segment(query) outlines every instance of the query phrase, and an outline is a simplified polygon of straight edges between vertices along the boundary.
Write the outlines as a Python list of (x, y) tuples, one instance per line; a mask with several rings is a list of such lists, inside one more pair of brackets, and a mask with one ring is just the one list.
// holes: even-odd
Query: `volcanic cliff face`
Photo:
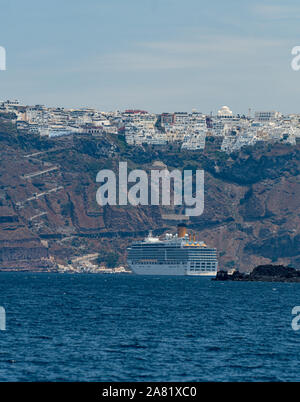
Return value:
[(157, 161), (163, 162), (170, 169), (205, 169), (205, 206), (203, 215), (190, 218), (188, 225), (191, 230), (196, 231), (207, 244), (218, 248), (221, 268), (238, 267), (242, 270), (248, 270), (257, 265), (273, 262), (300, 267), (300, 157), (300, 147), (283, 144), (259, 144), (229, 156), (208, 145), (204, 152), (179, 152), (175, 146), (162, 149), (150, 147), (128, 147), (120, 136), (94, 137), (84, 135), (50, 140), (27, 134), (18, 133), (12, 126), (0, 124), (1, 165), (0, 170), (0, 269), (55, 269), (57, 261), (67, 261), (73, 256), (98, 252), (104, 256), (110, 251), (118, 253), (122, 262), (126, 257), (126, 246), (135, 239), (140, 239), (152, 228), (158, 234), (175, 229), (177, 222), (170, 219), (164, 219), (166, 214), (180, 212), (180, 208), (167, 209), (156, 206), (106, 206), (102, 208), (96, 203), (96, 192), (99, 186), (95, 181), (97, 172), (101, 169), (113, 169), (118, 172), (118, 161), (127, 161), (129, 170), (136, 168), (150, 170)]

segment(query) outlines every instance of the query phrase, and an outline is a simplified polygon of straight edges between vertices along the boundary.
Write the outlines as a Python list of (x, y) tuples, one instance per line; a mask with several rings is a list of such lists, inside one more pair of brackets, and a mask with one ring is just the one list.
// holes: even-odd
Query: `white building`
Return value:
[(220, 118), (225, 119), (229, 119), (233, 118), (233, 113), (229, 108), (228, 106), (224, 106), (217, 112), (217, 116)]

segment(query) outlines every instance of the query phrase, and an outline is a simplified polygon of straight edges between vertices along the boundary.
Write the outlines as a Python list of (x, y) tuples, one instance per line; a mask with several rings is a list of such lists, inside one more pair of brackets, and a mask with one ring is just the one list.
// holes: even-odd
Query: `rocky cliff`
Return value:
[(96, 202), (95, 197), (98, 186), (95, 180), (97, 172), (104, 168), (117, 170), (118, 161), (127, 161), (129, 169), (136, 168), (150, 170), (157, 162), (164, 163), (170, 169), (205, 169), (205, 206), (203, 215), (189, 219), (188, 226), (210, 245), (218, 248), (221, 268), (237, 267), (242, 271), (258, 265), (271, 263), (300, 266), (300, 145), (261, 143), (229, 156), (220, 151), (209, 141), (205, 151), (179, 152), (176, 147), (158, 148), (148, 146), (130, 147), (125, 144), (123, 137), (117, 136), (92, 137), (87, 135), (59, 138), (52, 140), (24, 133), (18, 133), (11, 125), (0, 123), (1, 164), (0, 169), (0, 269), (56, 269), (56, 262), (65, 262), (75, 256), (98, 252), (104, 257), (110, 252), (118, 253), (121, 262), (126, 258), (126, 247), (132, 240), (142, 238), (150, 228), (160, 234), (167, 230), (175, 229), (177, 222), (171, 219), (165, 219), (166, 215), (180, 213), (180, 208), (118, 206), (101, 208)]

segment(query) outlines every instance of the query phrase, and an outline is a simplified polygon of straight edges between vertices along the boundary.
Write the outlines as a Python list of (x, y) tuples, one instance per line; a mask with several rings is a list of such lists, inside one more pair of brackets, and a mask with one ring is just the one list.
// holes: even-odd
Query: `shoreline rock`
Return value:
[(224, 270), (218, 271), (216, 277), (212, 280), (221, 281), (246, 281), (269, 282), (300, 282), (300, 270), (296, 270), (295, 268), (288, 267), (281, 265), (274, 265), (271, 264), (267, 265), (260, 265), (254, 268), (252, 272), (248, 274), (240, 272), (236, 270), (231, 274)]

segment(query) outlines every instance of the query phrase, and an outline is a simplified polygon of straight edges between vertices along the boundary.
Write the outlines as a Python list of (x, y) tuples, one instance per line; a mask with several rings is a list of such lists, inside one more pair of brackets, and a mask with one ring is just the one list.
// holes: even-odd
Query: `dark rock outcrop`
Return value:
[(261, 265), (254, 268), (250, 274), (240, 273), (239, 271), (235, 271), (231, 274), (228, 274), (228, 272), (222, 270), (217, 273), (216, 278), (213, 278), (213, 280), (222, 281), (249, 281), (282, 282), (300, 282), (300, 271), (290, 267), (286, 267), (282, 265)]

